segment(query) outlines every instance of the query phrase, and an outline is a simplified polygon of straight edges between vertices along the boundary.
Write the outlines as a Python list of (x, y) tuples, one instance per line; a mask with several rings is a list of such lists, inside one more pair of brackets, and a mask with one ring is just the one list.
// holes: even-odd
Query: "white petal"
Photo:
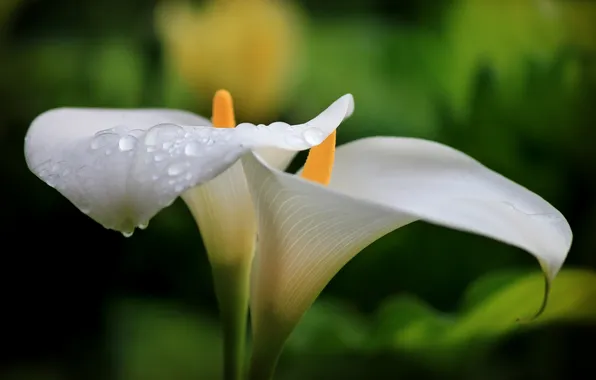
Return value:
[(241, 123), (235, 128), (242, 136), (244, 142), (254, 147), (274, 147), (291, 151), (298, 151), (308, 149), (321, 143), (332, 133), (343, 120), (350, 116), (354, 109), (354, 103), (352, 95), (346, 94), (337, 100), (318, 116), (306, 123), (293, 126), (283, 122), (276, 122), (267, 126), (263, 125), (256, 125), (248, 123)]
[[(256, 149), (256, 153), (270, 166), (282, 171), (286, 170), (298, 152), (294, 150), (289, 150), (271, 147)], [(343, 104), (339, 103), (337, 108), (339, 108), (338, 114), (344, 113), (344, 120), (348, 118), (353, 114), (354, 108), (354, 103), (351, 95), (347, 95), (338, 101), (345, 101), (345, 109)], [(313, 120), (308, 124), (313, 125)]]
[(162, 208), (168, 205), (185, 190), (210, 180), (228, 168), (250, 149), (268, 147), (299, 150), (308, 148), (321, 142), (311, 137), (313, 130), (321, 131), (324, 138), (340, 124), (351, 105), (352, 95), (345, 95), (309, 123), (293, 126), (283, 123), (277, 123), (265, 128), (245, 124), (237, 128), (213, 129), (205, 119), (187, 112), (172, 110), (113, 110), (91, 109), (57, 109), (46, 112), (34, 120), (26, 136), (25, 151), (28, 166), (36, 175), (59, 191), (80, 209), (105, 227), (129, 233), (137, 226), (145, 225)]
[(388, 232), (419, 219), (434, 223), (487, 236), (522, 248), (538, 257), (551, 280), (564, 261), (571, 244), (571, 230), (562, 215), (539, 196), (493, 172), (462, 153), (436, 143), (416, 139), (372, 138), (358, 141), (337, 149), (333, 178), (328, 188), (267, 167), (256, 157), (248, 155), (242, 160), (256, 207), (259, 226), (259, 239), (253, 272), (253, 286), (251, 296), (255, 349), (264, 341), (283, 340), (332, 277), (353, 257), (365, 247)]
[(240, 262), (249, 262), (253, 255), (257, 228), (251, 196), (248, 190), (243, 168), (241, 163), (237, 162), (217, 177), (208, 182), (190, 189), (182, 194), (182, 198), (189, 208), (198, 224), (211, 263), (222, 265), (236, 265)]
[(285, 171), (292, 161), (296, 155), (298, 151), (294, 151), (283, 149), (268, 147), (260, 148), (255, 151), (268, 165), (279, 170)]
[(257, 212), (259, 237), (253, 266), (251, 292), (251, 312), (253, 336), (253, 352), (281, 349), (284, 341), (300, 318), (326, 284), (346, 262), (370, 243), (392, 230), (414, 221), (413, 217), (396, 213), (383, 207), (332, 192), (321, 186), (307, 182), (296, 176), (271, 170), (263, 165), (255, 156), (248, 155), (243, 158), (244, 168)]
[(523, 249), (534, 255), (545, 268), (550, 278), (554, 277), (564, 262), (572, 240), (572, 232), (563, 215), (546, 201), (536, 194), (493, 171), (461, 152), (436, 142), (412, 138), (375, 137), (355, 141), (340, 147), (336, 150), (336, 160), (329, 188), (348, 195), (380, 204), (429, 222), (486, 236)]

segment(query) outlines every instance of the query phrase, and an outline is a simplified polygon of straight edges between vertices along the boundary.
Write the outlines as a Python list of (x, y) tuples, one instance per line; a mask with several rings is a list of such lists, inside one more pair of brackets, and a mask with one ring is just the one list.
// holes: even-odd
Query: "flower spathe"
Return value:
[[(259, 238), (252, 276), (251, 309), (253, 337), (252, 379), (271, 377), (277, 356), (285, 341), (304, 313), (335, 274), (362, 249), (389, 232), (419, 220), (488, 237), (523, 249), (537, 257), (549, 283), (562, 266), (572, 243), (572, 232), (563, 215), (538, 195), (496, 173), (463, 153), (439, 143), (414, 138), (372, 137), (351, 142), (332, 151), (329, 145), (329, 155), (336, 154), (330, 179), (323, 177), (314, 181), (276, 170), (254, 154), (243, 157), (243, 164), (257, 213)], [(320, 151), (326, 144), (321, 144), (310, 151)]]
[(145, 226), (158, 211), (167, 206), (188, 189), (211, 180), (227, 169), (243, 155), (252, 149), (273, 148), (289, 151), (305, 150), (322, 142), (353, 111), (353, 98), (349, 94), (340, 98), (319, 115), (307, 123), (292, 126), (282, 122), (275, 122), (268, 126), (243, 123), (234, 128), (213, 128), (208, 120), (185, 111), (160, 109), (117, 109), (61, 108), (48, 111), (39, 116), (32, 122), (25, 139), (25, 156), (29, 169), (50, 186), (54, 187), (81, 210), (103, 226), (129, 234), (138, 226)]

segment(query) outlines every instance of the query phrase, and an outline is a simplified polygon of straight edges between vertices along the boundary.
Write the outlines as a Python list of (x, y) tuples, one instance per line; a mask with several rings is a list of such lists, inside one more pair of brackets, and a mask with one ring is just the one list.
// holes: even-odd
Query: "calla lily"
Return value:
[[(224, 356), (225, 367), (224, 379), (236, 379), (241, 377), (245, 343), (249, 292), (249, 279), (255, 244), (257, 225), (252, 202), (241, 163), (237, 162), (228, 169), (207, 183), (187, 190), (182, 196), (192, 213), (200, 229), (212, 269), (215, 289), (217, 295), (222, 323), (224, 327)], [(232, 97), (227, 91), (218, 91), (214, 97), (212, 123), (215, 128), (232, 128), (236, 127)], [(284, 170), (295, 155), (297, 151), (274, 148), (261, 148), (258, 153), (273, 167)]]
[(189, 207), (198, 224), (209, 256), (224, 329), (225, 379), (237, 379), (241, 376), (248, 301), (248, 285), (257, 227), (252, 202), (241, 163), (236, 161), (253, 148), (273, 167), (284, 169), (299, 150), (304, 150), (323, 142), (353, 110), (352, 95), (344, 95), (318, 116), (307, 123), (293, 126), (278, 121), (268, 126), (245, 123), (236, 126), (230, 94), (226, 91), (218, 91), (213, 101), (213, 125), (206, 119), (185, 111), (159, 109), (135, 110), (62, 108), (48, 111), (34, 120), (26, 136), (25, 153), (28, 166), (37, 176), (56, 189), (82, 211), (107, 228), (117, 230), (129, 237), (137, 226), (144, 228), (155, 214), (181, 196)]
[(50, 186), (55, 188), (83, 212), (105, 227), (129, 235), (138, 227), (145, 227), (151, 218), (187, 190), (211, 180), (226, 170), (250, 149), (271, 148), (292, 151), (306, 150), (322, 142), (353, 109), (352, 95), (345, 95), (311, 121), (296, 126), (277, 121), (267, 126), (243, 123), (234, 128), (214, 128), (208, 120), (186, 111), (159, 109), (116, 109), (60, 108), (44, 112), (32, 122), (25, 139), (25, 156), (29, 169)]
[[(259, 237), (252, 275), (251, 298), (253, 345), (250, 379), (266, 379), (271, 377), (278, 357), (286, 340), (300, 319), (329, 281), (346, 263), (364, 248), (387, 233), (418, 220), (481, 235), (521, 248), (537, 258), (545, 274), (548, 285), (562, 266), (572, 242), (572, 232), (563, 215), (538, 195), (494, 172), (463, 153), (439, 143), (412, 138), (380, 137), (366, 138), (341, 146), (336, 151), (333, 133), (324, 143), (312, 149), (300, 175), (293, 175), (277, 170), (256, 155), (248, 155), (242, 159), (257, 213)], [(546, 306), (548, 287), (542, 309)]]

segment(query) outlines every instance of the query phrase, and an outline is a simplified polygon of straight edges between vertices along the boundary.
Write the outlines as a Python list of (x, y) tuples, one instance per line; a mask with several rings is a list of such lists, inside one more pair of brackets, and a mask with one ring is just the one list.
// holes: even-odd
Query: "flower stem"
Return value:
[(248, 312), (250, 265), (251, 260), (244, 262), (229, 264), (217, 264), (212, 266), (215, 290), (218, 301), (223, 330), (224, 350), (224, 380), (240, 380), (243, 376), (243, 372), (245, 357), (247, 316)]
[(253, 339), (248, 376), (248, 380), (269, 380), (273, 379), (277, 364), (287, 340), (292, 330), (291, 325), (286, 325), (274, 314), (266, 312), (260, 316), (262, 318), (258, 324), (252, 326), (252, 333)]
[(272, 380), (274, 375), (277, 364), (281, 351), (282, 350), (271, 350), (273, 351), (257, 352), (253, 351), (251, 358), (249, 371), (248, 374), (248, 380)]

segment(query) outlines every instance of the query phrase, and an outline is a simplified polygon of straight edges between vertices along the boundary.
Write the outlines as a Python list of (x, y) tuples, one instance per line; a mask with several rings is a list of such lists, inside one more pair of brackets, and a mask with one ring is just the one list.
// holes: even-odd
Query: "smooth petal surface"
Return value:
[(264, 127), (244, 123), (235, 128), (220, 129), (202, 125), (208, 124), (205, 120), (188, 112), (171, 110), (139, 110), (57, 109), (46, 112), (34, 120), (26, 136), (25, 151), (28, 166), (37, 176), (59, 191), (80, 209), (105, 227), (129, 233), (137, 226), (146, 224), (162, 208), (168, 205), (185, 190), (210, 180), (229, 168), (241, 155), (254, 148), (273, 147), (288, 150), (302, 150), (318, 144), (341, 123), (353, 101), (350, 94), (338, 100), (313, 120), (305, 124), (293, 126), (280, 122)]
[(206, 183), (188, 190), (182, 194), (182, 198), (188, 206), (197, 222), (211, 262), (220, 265), (232, 264), (252, 256), (254, 249), (256, 233), (256, 225), (253, 205), (247, 186), (242, 164), (237, 162), (217, 177)]
[(572, 232), (564, 216), (540, 196), (489, 169), (465, 154), (452, 148), (432, 141), (410, 138), (376, 137), (356, 141), (337, 148), (336, 161), (329, 188), (348, 195), (387, 206), (394, 210), (406, 213), (428, 222), (489, 237), (523, 249), (534, 255), (543, 266), (549, 278), (554, 277), (564, 262), (572, 241)]
[(336, 162), (330, 186), (326, 187), (269, 168), (255, 156), (246, 156), (243, 160), (246, 174), (256, 207), (259, 226), (259, 238), (253, 273), (253, 284), (251, 300), (255, 346), (258, 353), (258, 344), (279, 345), (286, 338), (302, 315), (333, 276), (353, 257), (365, 247), (388, 232), (417, 220), (421, 220), (490, 237), (526, 250), (539, 259), (550, 280), (561, 267), (570, 247), (572, 236), (569, 226), (561, 214), (537, 195), (494, 172), (462, 153), (438, 143), (417, 139), (380, 137), (360, 140), (338, 148), (336, 152)]
[(281, 171), (285, 171), (292, 161), (296, 155), (297, 151), (288, 150), (269, 147), (261, 148), (255, 151), (268, 165)]

